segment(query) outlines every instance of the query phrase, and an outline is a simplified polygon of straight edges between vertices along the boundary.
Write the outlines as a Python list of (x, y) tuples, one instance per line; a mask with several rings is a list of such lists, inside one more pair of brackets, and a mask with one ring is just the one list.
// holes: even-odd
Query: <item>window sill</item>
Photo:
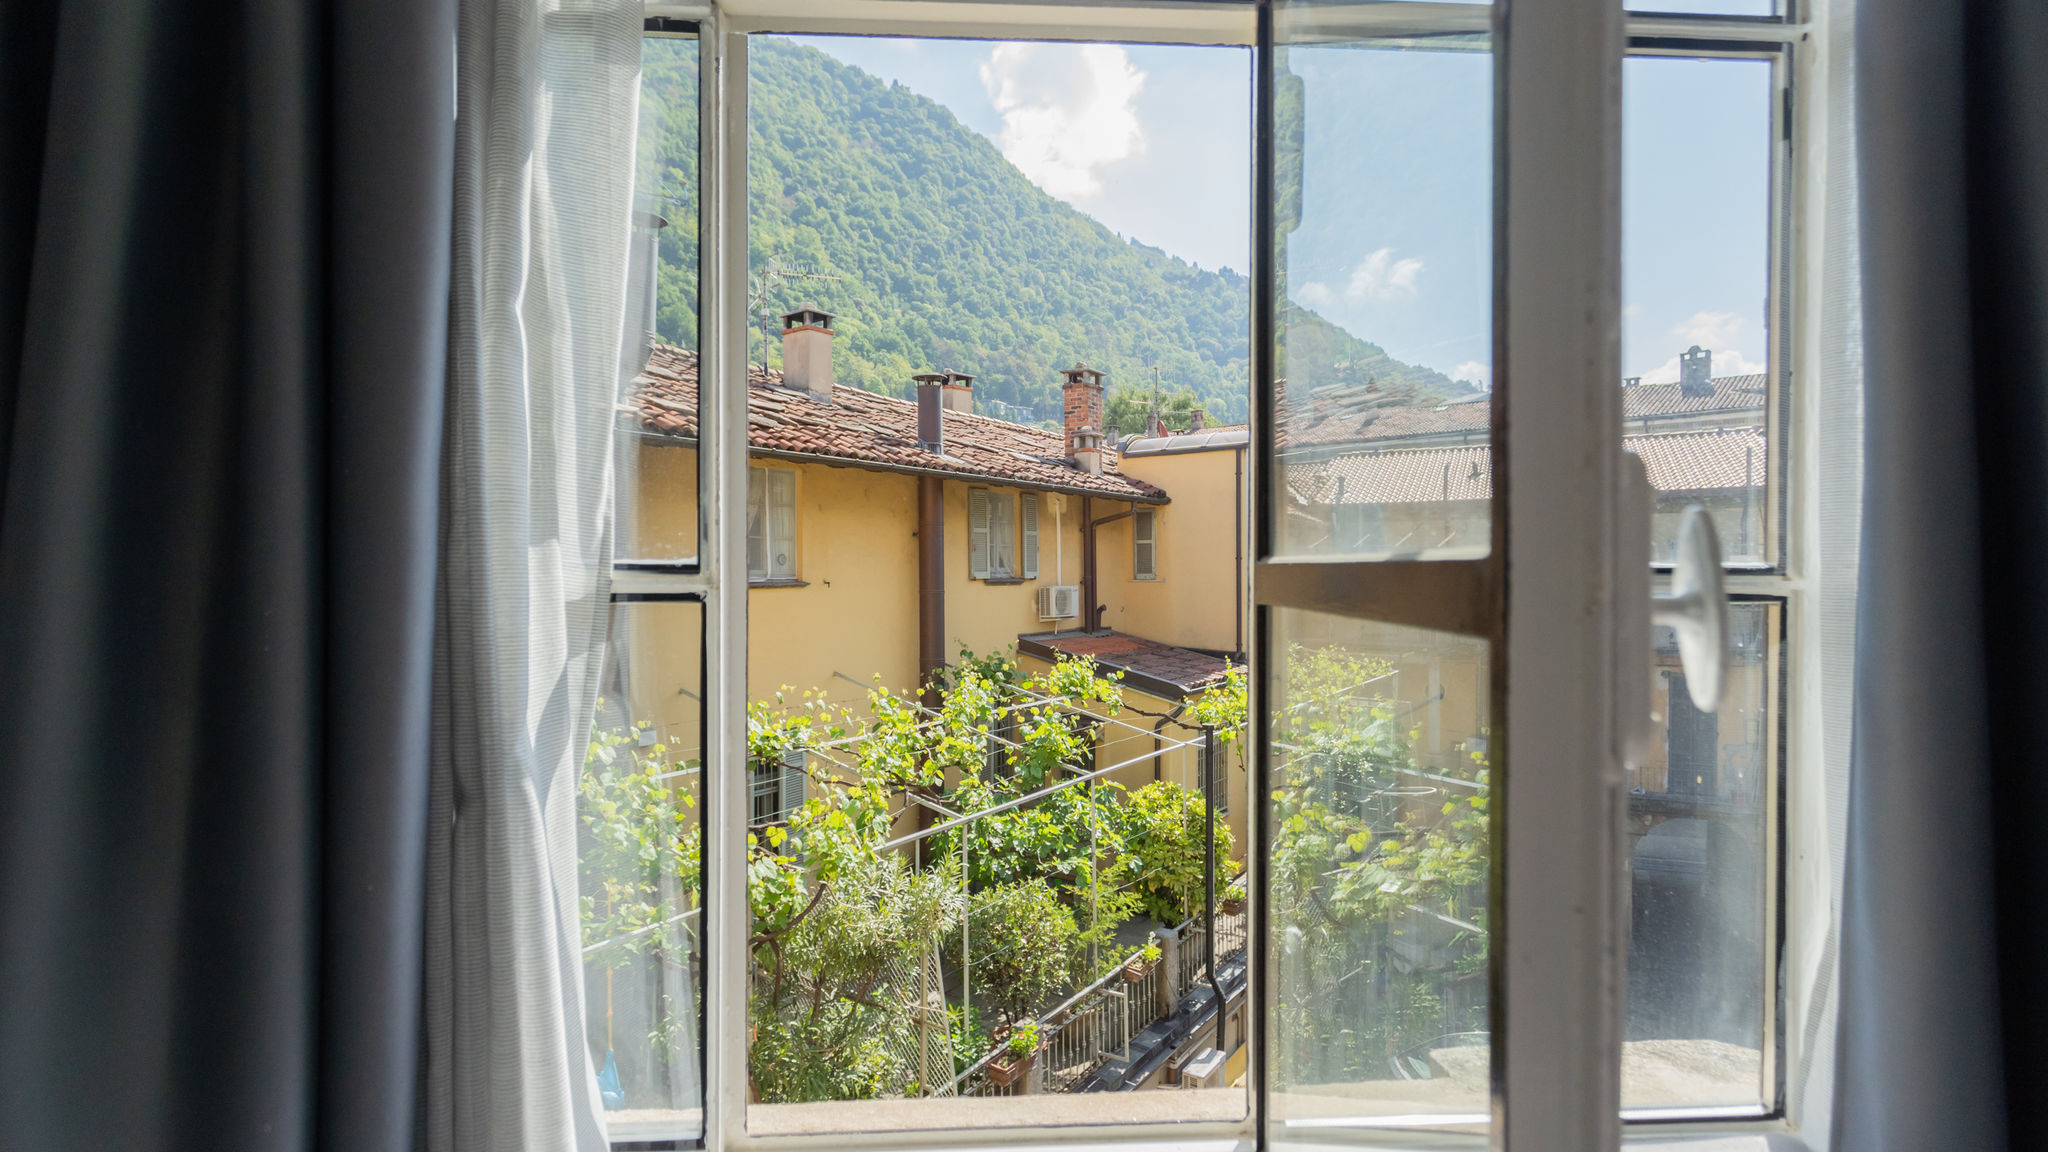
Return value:
[(980, 579), (989, 586), (1014, 586), (1023, 584), (1027, 582), (1026, 578), (1016, 577), (985, 577)]
[(793, 588), (809, 586), (809, 582), (794, 578), (778, 578), (774, 579), (750, 578), (748, 582), (749, 588)]

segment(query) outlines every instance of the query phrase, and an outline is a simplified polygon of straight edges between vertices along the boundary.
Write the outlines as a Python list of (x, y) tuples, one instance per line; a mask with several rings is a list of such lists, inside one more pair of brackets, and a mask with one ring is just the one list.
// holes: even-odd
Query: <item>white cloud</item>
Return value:
[[(1700, 347), (1711, 351), (1711, 372), (1716, 377), (1763, 373), (1766, 369), (1765, 364), (1747, 359), (1738, 346), (1744, 324), (1741, 318), (1731, 312), (1700, 312), (1670, 329), (1681, 348)], [(1676, 383), (1680, 378), (1679, 356), (1674, 355), (1656, 368), (1641, 375), (1644, 384)]]
[[(1766, 364), (1746, 359), (1739, 349), (1725, 348), (1711, 351), (1711, 373), (1715, 377), (1764, 373)], [(1679, 382), (1680, 376), (1679, 357), (1675, 355), (1653, 370), (1643, 373), (1641, 382), (1645, 384), (1666, 384)]]
[(1477, 361), (1468, 361), (1460, 364), (1450, 374), (1454, 379), (1471, 383), (1483, 390), (1491, 390), (1491, 373), (1490, 364)]
[[(1343, 300), (1354, 305), (1369, 300), (1385, 300), (1416, 295), (1418, 289), (1417, 281), (1425, 266), (1420, 258), (1394, 259), (1392, 248), (1381, 248), (1369, 254), (1352, 269), (1341, 293)], [(1310, 308), (1326, 311), (1338, 301), (1338, 293), (1326, 284), (1309, 281), (1296, 294), (1300, 302)]]
[(1393, 259), (1391, 248), (1382, 248), (1370, 254), (1354, 268), (1344, 291), (1347, 298), (1354, 301), (1369, 299), (1387, 299), (1399, 296), (1413, 296), (1417, 290), (1417, 279), (1424, 268), (1423, 261), (1418, 258)]
[(1744, 321), (1730, 312), (1698, 312), (1686, 321), (1674, 326), (1671, 331), (1686, 346), (1698, 346), (1704, 348), (1723, 348), (1736, 346)]
[(996, 46), (979, 68), (980, 79), (1003, 123), (998, 141), (1003, 155), (1048, 193), (1073, 202), (1100, 196), (1103, 189), (1096, 170), (1144, 151), (1145, 135), (1134, 105), (1147, 75), (1133, 66), (1125, 49), (1120, 46), (1007, 43)]

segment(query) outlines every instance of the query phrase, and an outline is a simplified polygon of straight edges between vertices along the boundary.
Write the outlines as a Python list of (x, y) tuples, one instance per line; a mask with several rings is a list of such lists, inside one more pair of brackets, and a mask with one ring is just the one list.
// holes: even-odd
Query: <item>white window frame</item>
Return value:
[[(799, 569), (797, 511), (798, 476), (795, 469), (750, 465), (747, 490), (748, 577), (751, 584), (780, 584), (797, 582)], [(761, 564), (754, 565), (752, 553), (756, 537), (753, 531), (757, 503), (760, 519)], [(779, 566), (773, 558), (778, 552), (778, 543), (784, 546), (779, 550), (789, 558)]]
[(1132, 579), (1139, 581), (1154, 581), (1159, 580), (1157, 558), (1157, 511), (1150, 508), (1135, 508), (1133, 512), (1131, 533), (1132, 553)]
[[(1031, 549), (1025, 554), (1031, 562), (1031, 570), (1026, 572), (1019, 555), (1020, 494), (1006, 489), (973, 485), (968, 489), (969, 579), (1008, 583), (1035, 576), (1035, 522), (1032, 528)], [(1030, 498), (1035, 521), (1035, 496)]]
[[(1228, 3), (1120, 0), (1062, 4), (1056, 0), (728, 0), (725, 4), (654, 0), (649, 16), (699, 21), (701, 88), (700, 306), (701, 550), (697, 563), (619, 565), (614, 586), (621, 595), (697, 600), (705, 604), (707, 762), (746, 763), (746, 558), (746, 35), (771, 32), (1251, 46), (1257, 33), (1253, 9)], [(1509, 221), (1576, 203), (1607, 204), (1618, 220), (1618, 170), (1606, 171), (1607, 187), (1544, 204), (1537, 193), (1586, 192), (1584, 171), (1600, 172), (1619, 102), (1614, 91), (1562, 81), (1606, 68), (1624, 19), (1595, 0), (1554, 0), (1516, 6), (1513, 17), (1477, 4), (1415, 2), (1352, 5), (1332, 12), (1347, 27), (1500, 29), (1505, 81), (1497, 105), (1538, 129), (1502, 135), (1509, 169), (1521, 173), (1502, 203)], [(711, 1149), (930, 1148), (1089, 1142), (1135, 1149), (1153, 1141), (1216, 1149), (1260, 1144), (1256, 1101), (1245, 1121), (759, 1137), (746, 1132), (746, 907), (743, 868), (749, 799), (746, 773), (707, 773), (706, 1090), (703, 1147)], [(1583, 979), (1560, 995), (1554, 979), (1582, 961), (1588, 971), (1613, 973), (1616, 947), (1605, 935), (1561, 930), (1511, 956), (1504, 985), (1510, 1008), (1505, 1100), (1496, 1094), (1494, 1146), (1509, 1138), (1518, 1152), (1555, 1146), (1579, 1124), (1605, 1125), (1613, 1094), (1601, 1085), (1613, 1061), (1584, 1042), (1580, 1011), (1619, 1011), (1587, 1000), (1599, 989)], [(1801, 662), (1811, 620), (1803, 571), (1814, 499), (1810, 399), (1796, 394), (1782, 443), (1799, 454), (1784, 471), (1787, 497), (1779, 571), (1732, 576), (1730, 589), (1786, 599), (1790, 773), (1816, 740)], [(1629, 15), (1627, 35), (1784, 45), (1785, 68), (1806, 75), (1823, 47), (1794, 14), (1777, 20)], [(1536, 812), (1508, 800), (1517, 846), (1552, 838), (1561, 878), (1603, 867), (1598, 855), (1546, 833), (1580, 824), (1570, 810), (1599, 793), (1561, 788)], [(1507, 717), (1525, 765), (1535, 744), (1563, 753), (1598, 702), (1542, 699), (1518, 684), (1517, 704)], [(1557, 409), (1558, 420), (1519, 410), (1508, 428), (1509, 460), (1520, 473), (1557, 465), (1592, 436)], [(1584, 318), (1553, 326), (1552, 337), (1526, 334), (1539, 309), (1508, 313), (1508, 374), (1534, 379), (1543, 372), (1514, 360), (1516, 346), (1554, 358), (1592, 347)], [(1538, 273), (1528, 246), (1506, 248), (1508, 300), (1537, 300), (1536, 281), (1553, 291), (1560, 270), (1589, 264), (1562, 235), (1551, 243), (1562, 260)], [(1785, 175), (1788, 269), (1813, 263), (1797, 227), (1820, 174), (1796, 159)], [(1796, 1130), (1798, 1117), (1732, 1121), (1691, 1120), (1629, 1126), (1630, 1139), (1706, 1132), (1779, 1133)], [(1788, 884), (1787, 949), (1812, 951), (1801, 933), (1828, 914), (1824, 883)], [(1509, 595), (1510, 618), (1524, 622), (1556, 608), (1575, 588), (1523, 585)], [(1585, 469), (1583, 451), (1565, 479), (1599, 506), (1605, 480)], [(1554, 909), (1565, 894), (1557, 887), (1517, 884), (1519, 900)], [(1818, 360), (1808, 341), (1794, 355), (1774, 329), (1771, 366)], [(1788, 271), (1775, 284), (1798, 316), (1815, 314)], [(1523, 1017), (1537, 981), (1553, 1002), (1542, 1014)], [(1826, 850), (1799, 841), (1805, 821), (1791, 824), (1788, 852)], [(1607, 578), (1598, 553), (1585, 557), (1589, 585)], [(1802, 1039), (1780, 1024), (1776, 1030), (1791, 1062)], [(1269, 564), (1254, 576), (1254, 603), (1266, 600)], [(1549, 722), (1524, 722), (1524, 711), (1539, 704), (1553, 709)], [(1808, 1108), (1824, 1117), (1829, 1093), (1808, 1092)], [(1516, 523), (1514, 535), (1526, 549), (1540, 527)], [(1801, 1019), (1799, 988), (1786, 1000), (1790, 1019)], [(1533, 863), (1524, 853), (1506, 862), (1511, 871)], [(1511, 630), (1508, 647), (1536, 641)], [(1802, 129), (1821, 118), (1802, 108)], [(1248, 1040), (1260, 1068), (1256, 1027)], [(1261, 805), (1245, 814), (1257, 826)]]

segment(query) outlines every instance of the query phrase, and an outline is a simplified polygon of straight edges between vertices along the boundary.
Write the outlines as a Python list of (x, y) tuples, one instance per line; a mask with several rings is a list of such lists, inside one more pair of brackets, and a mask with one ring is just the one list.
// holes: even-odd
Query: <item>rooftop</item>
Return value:
[[(1406, 403), (1401, 394), (1368, 385), (1322, 386), (1295, 406), (1282, 391), (1281, 448), (1347, 447), (1360, 442), (1486, 435), (1490, 429), (1491, 406), (1484, 396), (1432, 405)], [(1761, 415), (1767, 394), (1764, 374), (1715, 377), (1711, 393), (1687, 397), (1678, 383), (1630, 386), (1622, 389), (1624, 422), (1630, 426), (1642, 421), (1674, 421), (1684, 418), (1755, 412)]]
[(1222, 682), (1229, 663), (1221, 656), (1209, 652), (1181, 647), (1110, 630), (1090, 632), (1074, 631), (1019, 635), (1018, 653), (1049, 661), (1061, 654), (1091, 657), (1100, 670), (1124, 673), (1125, 684), (1164, 699), (1185, 698)]
[[(847, 386), (834, 386), (829, 402), (804, 389), (784, 386), (781, 373), (749, 365), (749, 425), (750, 455), (824, 462), (889, 471), (946, 474), (1020, 487), (1158, 504), (1168, 502), (1164, 490), (1119, 473), (1116, 452), (1105, 446), (1102, 475), (1093, 475), (1068, 464), (1063, 433), (1024, 426), (986, 416), (955, 411), (944, 412), (944, 456), (926, 450), (917, 439), (917, 404)], [(697, 439), (698, 361), (695, 352), (657, 345), (625, 406), (627, 416), (658, 437), (693, 444)]]
[[(1358, 450), (1288, 467), (1288, 488), (1310, 504), (1390, 504), (1483, 500), (1491, 496), (1491, 445), (1469, 445)], [(1761, 426), (1624, 436), (1624, 446), (1643, 458), (1652, 487), (1660, 492), (1697, 492), (1754, 487), (1764, 483), (1766, 442)]]

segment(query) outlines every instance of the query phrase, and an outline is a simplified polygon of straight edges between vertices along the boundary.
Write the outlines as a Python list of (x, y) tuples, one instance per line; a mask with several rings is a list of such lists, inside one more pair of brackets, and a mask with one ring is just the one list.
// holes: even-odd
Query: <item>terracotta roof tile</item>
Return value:
[[(1212, 654), (1114, 631), (1092, 632), (1028, 633), (1019, 637), (1020, 652), (1047, 658), (1049, 652), (1092, 657), (1100, 668), (1127, 673), (1126, 681), (1147, 692), (1158, 686), (1170, 686), (1183, 695), (1200, 691), (1223, 681), (1228, 666), (1225, 660)], [(1156, 686), (1144, 684), (1144, 679), (1159, 682)]]
[[(783, 386), (781, 373), (749, 366), (749, 448), (754, 454), (824, 458), (880, 468), (946, 472), (973, 479), (1150, 503), (1167, 502), (1164, 490), (1120, 474), (1115, 451), (1105, 446), (1103, 473), (1097, 477), (1067, 463), (1063, 434), (952, 410), (944, 414), (944, 456), (926, 451), (918, 441), (916, 403), (845, 386), (835, 386), (829, 403), (804, 390)], [(694, 443), (697, 435), (697, 358), (694, 352), (658, 345), (635, 384), (624, 414), (654, 433)]]
[[(1291, 404), (1283, 386), (1280, 404), (1283, 448), (1307, 448), (1417, 437), (1487, 433), (1491, 408), (1484, 398), (1426, 406), (1404, 404), (1401, 395), (1371, 385), (1320, 387), (1297, 406)], [(1630, 422), (1726, 412), (1732, 414), (1762, 411), (1767, 392), (1764, 374), (1716, 377), (1712, 394), (1685, 397), (1679, 384), (1640, 385), (1622, 389), (1624, 421)]]
[[(1487, 499), (1491, 490), (1491, 446), (1396, 448), (1351, 452), (1288, 467), (1288, 487), (1304, 502), (1312, 504), (1394, 504)], [(1763, 484), (1767, 445), (1761, 426), (1729, 429), (1625, 436), (1623, 445), (1643, 458), (1653, 488), (1663, 492), (1738, 489)]]

